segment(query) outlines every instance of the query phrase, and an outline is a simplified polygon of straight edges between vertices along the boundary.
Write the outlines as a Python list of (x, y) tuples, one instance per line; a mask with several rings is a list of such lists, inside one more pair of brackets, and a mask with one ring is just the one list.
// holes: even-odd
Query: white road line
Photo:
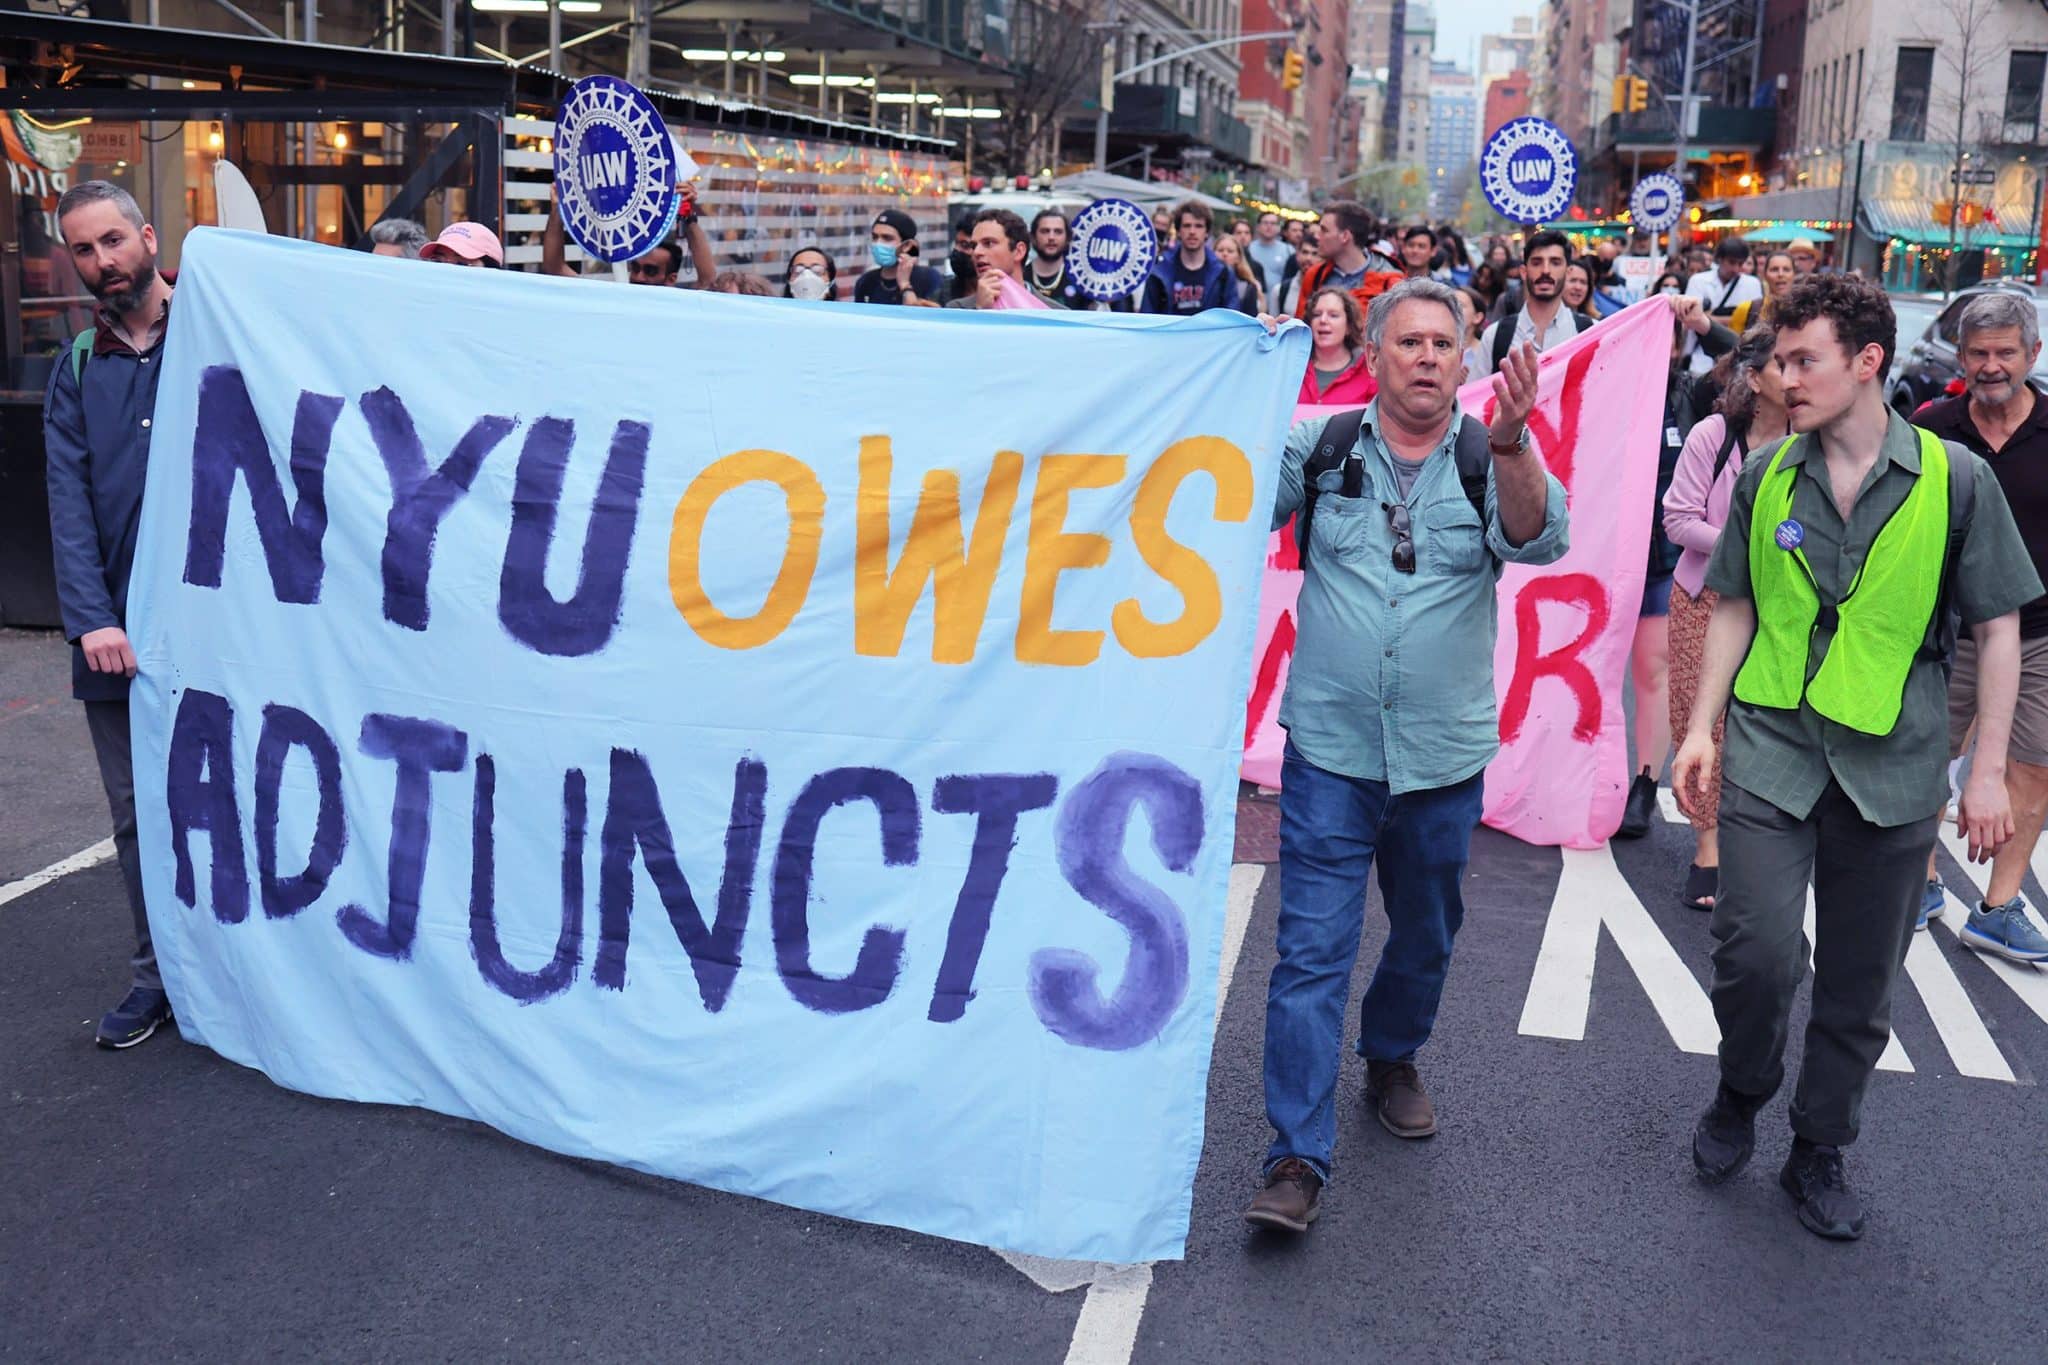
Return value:
[(72, 873), (89, 868), (114, 857), (114, 843), (110, 837), (16, 881), (0, 886), (0, 907)]
[[(1057, 1259), (998, 1250), (997, 1255), (1048, 1293), (1061, 1293), (1088, 1286), (1066, 1358), (1068, 1365), (1127, 1365), (1134, 1347), (1152, 1280), (1151, 1264), (1123, 1265)], [(1218, 1026), (1247, 932), (1253, 904), (1268, 871), (1263, 864), (1233, 864), (1229, 874), (1223, 937), (1220, 949), (1215, 1019)]]
[[(1981, 953), (1977, 955), (2043, 1022), (2048, 1022), (2048, 971), (2026, 964), (2015, 963), (1994, 955)], [(1956, 834), (1952, 825), (1944, 824), (1940, 841), (1982, 896), (1988, 889), (1989, 865), (1969, 863), (1966, 846)], [(1968, 907), (1958, 904), (1951, 894), (1949, 908), (1940, 922), (1949, 932), (1958, 936), (1967, 919)], [(2039, 928), (2042, 923), (2039, 911), (2030, 906), (2028, 914)]]
[[(1959, 1074), (2016, 1084), (2015, 1076), (1952, 967), (1928, 934), (1916, 934), (1906, 956), (1905, 968)], [(1951, 891), (1945, 916), (1966, 914)]]
[(1087, 1294), (1065, 1359), (1068, 1365), (1125, 1365), (1131, 1360), (1152, 1278), (1151, 1264), (1113, 1267), (1096, 1279)]
[(1522, 1034), (1582, 1041), (1589, 1012), (1600, 929), (1604, 925), (1642, 985), (1674, 1043), (1686, 1052), (1712, 1055), (1717, 1049), (1720, 1034), (1706, 993), (1644, 907), (1615, 864), (1610, 846), (1592, 850), (1563, 849), (1561, 874), (1519, 1026)]
[[(1910, 1074), (1914, 1069), (1894, 1030), (1877, 1064), (1877, 1069)], [(1815, 893), (1810, 883), (1806, 889), (1806, 906), (1804, 920), (1804, 932), (1809, 948), (1809, 970), (1811, 955), (1811, 946), (1817, 942)]]

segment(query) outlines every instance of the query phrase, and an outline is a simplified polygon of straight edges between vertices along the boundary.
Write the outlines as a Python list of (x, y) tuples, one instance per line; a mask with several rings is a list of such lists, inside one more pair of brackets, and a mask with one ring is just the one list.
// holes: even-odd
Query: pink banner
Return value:
[[(1668, 367), (1672, 313), (1660, 297), (1633, 306), (1540, 358), (1540, 399), (1529, 423), (1535, 445), (1565, 489), (1571, 514), (1571, 550), (1557, 563), (1541, 567), (1507, 566), (1498, 587), (1500, 611), (1495, 670), (1502, 749), (1487, 771), (1484, 822), (1531, 843), (1584, 848), (1601, 845), (1620, 823), (1629, 775), (1622, 692), (1644, 580)], [(1277, 788), (1284, 738), (1277, 717), (1294, 641), (1294, 606), (1301, 578), (1290, 528), (1273, 535), (1262, 596), (1242, 769), (1244, 779)], [(1460, 389), (1462, 406), (1482, 418), (1492, 410), (1490, 379)], [(1297, 421), (1337, 410), (1304, 404), (1295, 411)]]

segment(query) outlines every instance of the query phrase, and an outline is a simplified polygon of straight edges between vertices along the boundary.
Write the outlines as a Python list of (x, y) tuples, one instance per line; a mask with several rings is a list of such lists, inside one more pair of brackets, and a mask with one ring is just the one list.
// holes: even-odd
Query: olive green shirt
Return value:
[[(1946, 671), (1941, 661), (1922, 656), (1908, 670), (1899, 718), (1890, 735), (1873, 737), (1824, 718), (1803, 701), (1796, 711), (1759, 707), (1730, 698), (1722, 769), (1725, 779), (1799, 819), (1806, 819), (1832, 777), (1871, 824), (1897, 827), (1939, 812), (1949, 800)], [(1799, 436), (1785, 455), (1785, 465), (1799, 467), (1792, 494), (1792, 518), (1803, 527), (1802, 547), (1824, 603), (1839, 603), (1878, 533), (1903, 504), (1921, 470), (1918, 430), (1891, 413), (1879, 459), (1861, 487), (1846, 526), (1830, 491), (1825, 461), (1814, 436)], [(1985, 461), (1954, 442), (1945, 443), (1950, 461), (1969, 463), (1975, 484), (1974, 507), (1950, 597), (1966, 628), (2016, 611), (2044, 591), (2001, 488)], [(1765, 538), (1771, 553), (1778, 553), (1775, 527), (1750, 525), (1759, 485), (1776, 445), (1758, 449), (1744, 465), (1704, 585), (1724, 597), (1752, 598), (1749, 547), (1751, 533)], [(1807, 672), (1811, 682), (1835, 633), (1825, 614), (1812, 633)]]

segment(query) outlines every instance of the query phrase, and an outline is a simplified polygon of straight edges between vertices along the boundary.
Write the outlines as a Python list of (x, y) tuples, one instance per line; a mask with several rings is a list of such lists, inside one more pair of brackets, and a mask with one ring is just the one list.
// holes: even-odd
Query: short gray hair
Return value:
[(2028, 297), (2001, 289), (1991, 289), (1977, 295), (1964, 305), (1958, 321), (1958, 345), (1967, 341), (1971, 334), (1982, 331), (2015, 328), (2019, 330), (2023, 349), (2031, 351), (2039, 341), (2039, 325), (2035, 303)]
[(57, 207), (57, 217), (60, 224), (65, 217), (88, 204), (99, 203), (112, 203), (127, 221), (138, 231), (145, 226), (145, 218), (138, 203), (130, 192), (121, 186), (105, 180), (88, 180), (75, 185), (63, 193)]
[(423, 224), (404, 218), (387, 218), (377, 222), (371, 227), (369, 235), (373, 245), (397, 246), (408, 259), (417, 259), (429, 239)]
[(1381, 345), (1386, 326), (1393, 312), (1404, 302), (1415, 300), (1434, 302), (1446, 308), (1451, 316), (1454, 333), (1461, 338), (1465, 335), (1464, 317), (1458, 291), (1449, 286), (1426, 277), (1415, 277), (1404, 280), (1371, 301), (1367, 313), (1365, 335), (1366, 343), (1377, 350)]

